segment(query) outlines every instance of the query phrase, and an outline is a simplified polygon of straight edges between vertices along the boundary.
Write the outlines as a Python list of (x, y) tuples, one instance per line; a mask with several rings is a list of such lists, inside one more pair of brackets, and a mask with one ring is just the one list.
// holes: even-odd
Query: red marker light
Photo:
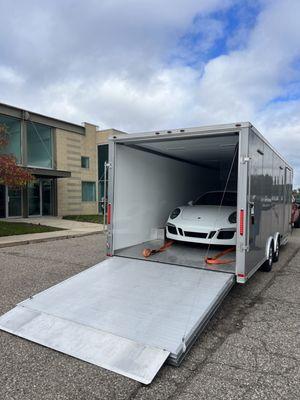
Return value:
[(107, 210), (107, 224), (109, 225), (111, 222), (111, 203), (108, 203)]
[(244, 211), (242, 208), (240, 211), (240, 235), (243, 236), (244, 234)]

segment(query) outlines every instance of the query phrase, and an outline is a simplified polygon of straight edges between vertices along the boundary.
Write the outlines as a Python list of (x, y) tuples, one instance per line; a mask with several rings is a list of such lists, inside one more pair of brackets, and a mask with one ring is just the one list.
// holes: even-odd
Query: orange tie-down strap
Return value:
[(228, 264), (236, 261), (233, 259), (219, 259), (224, 255), (235, 251), (235, 247), (231, 247), (217, 254), (213, 257), (205, 257), (205, 263), (210, 264)]
[(162, 252), (173, 245), (174, 241), (168, 241), (166, 242), (165, 242), (163, 246), (162, 245), (159, 249), (155, 249), (145, 248), (142, 253), (145, 258), (149, 258), (148, 257), (157, 253)]

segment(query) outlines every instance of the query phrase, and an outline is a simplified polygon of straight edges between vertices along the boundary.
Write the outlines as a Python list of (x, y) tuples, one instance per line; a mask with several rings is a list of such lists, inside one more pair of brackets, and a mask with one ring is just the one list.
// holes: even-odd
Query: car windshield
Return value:
[(226, 192), (222, 202), (223, 192), (209, 192), (199, 197), (193, 204), (196, 205), (211, 205), (218, 206), (222, 203), (223, 206), (231, 206), (236, 207), (237, 203), (237, 193), (235, 192)]

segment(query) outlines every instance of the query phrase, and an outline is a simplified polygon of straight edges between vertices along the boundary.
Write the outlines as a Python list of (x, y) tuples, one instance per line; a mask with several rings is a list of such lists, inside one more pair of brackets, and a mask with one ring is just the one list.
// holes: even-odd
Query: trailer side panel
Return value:
[(285, 242), (290, 231), (290, 217), (291, 191), (292, 171), (280, 156), (259, 136), (251, 128), (249, 131), (249, 162), (247, 220), (248, 237), (246, 245), (245, 272), (246, 276), (250, 276), (261, 266), (266, 259), (268, 243), (273, 242), (274, 249), (277, 235), (279, 235), (281, 242)]

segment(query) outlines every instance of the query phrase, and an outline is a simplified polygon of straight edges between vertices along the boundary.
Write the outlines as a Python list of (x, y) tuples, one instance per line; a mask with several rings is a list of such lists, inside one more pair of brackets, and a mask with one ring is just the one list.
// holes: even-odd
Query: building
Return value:
[(103, 130), (98, 130), (97, 126), (87, 123), (79, 125), (42, 115), (15, 107), (0, 103), (0, 124), (5, 125), (9, 140), (8, 145), (0, 150), (0, 154), (12, 154), (16, 157), (18, 164), (31, 172), (35, 176), (36, 180), (25, 188), (13, 188), (0, 185), (0, 218), (9, 217), (52, 216), (97, 214), (99, 209), (99, 201), (103, 194), (103, 180), (104, 164), (108, 157), (108, 137), (112, 135), (120, 135), (125, 133), (113, 129)]

